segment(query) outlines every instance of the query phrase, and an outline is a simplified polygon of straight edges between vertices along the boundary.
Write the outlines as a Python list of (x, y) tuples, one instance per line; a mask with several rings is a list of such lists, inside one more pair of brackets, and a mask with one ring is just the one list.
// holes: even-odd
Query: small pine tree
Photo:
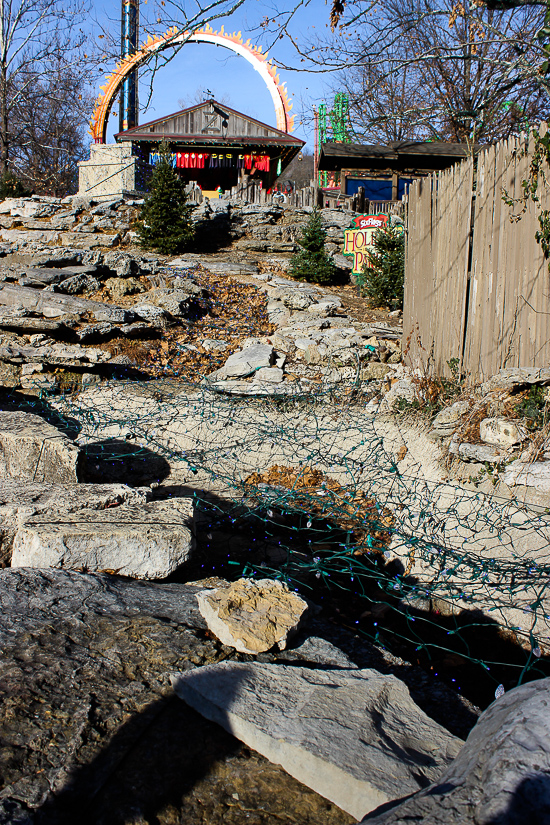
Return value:
[(320, 211), (315, 207), (303, 229), (298, 242), (302, 249), (293, 257), (289, 273), (294, 278), (301, 281), (308, 281), (320, 284), (329, 284), (333, 280), (336, 268), (332, 259), (325, 251), (324, 246), (326, 238), (326, 231), (322, 228)]
[(12, 171), (8, 170), (0, 177), (0, 201), (9, 198), (26, 197), (31, 194), (22, 183), (15, 175)]
[(154, 249), (163, 254), (171, 255), (184, 251), (193, 240), (194, 232), (191, 216), (195, 206), (187, 203), (188, 197), (184, 183), (173, 169), (167, 145), (160, 145), (161, 159), (152, 174), (149, 193), (141, 210), (140, 219), (137, 224), (137, 231), (142, 247), (149, 249)]
[(392, 309), (403, 309), (405, 250), (405, 240), (402, 227), (387, 224), (375, 233), (373, 240), (373, 249), (369, 249), (367, 253), (367, 261), (364, 265), (360, 281), (361, 291), (369, 300), (370, 305), (374, 307), (388, 306)]

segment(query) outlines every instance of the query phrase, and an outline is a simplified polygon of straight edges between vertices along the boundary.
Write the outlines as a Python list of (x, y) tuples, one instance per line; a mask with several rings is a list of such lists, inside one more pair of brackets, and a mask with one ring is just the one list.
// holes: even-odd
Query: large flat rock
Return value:
[(257, 663), (224, 663), (173, 676), (174, 690), (185, 702), (282, 767), (293, 776), (357, 818), (393, 799), (414, 793), (433, 781), (458, 753), (462, 743), (426, 715), (413, 701), (405, 685), (397, 679), (372, 670), (330, 671)]
[(29, 482), (33, 481), (66, 484), (77, 483), (77, 465), (79, 453), (79, 447), (59, 430), (37, 415), (18, 411), (10, 412), (0, 411), (0, 478), (9, 478)]
[(43, 291), (29, 287), (19, 286), (11, 284), (4, 284), (0, 289), (0, 305), (11, 306), (21, 306), (50, 318), (73, 313), (77, 314), (90, 313), (98, 320), (105, 320), (117, 323), (131, 322), (134, 313), (124, 308), (73, 296)]
[(34, 482), (23, 483), (9, 479), (0, 480), (0, 567), (10, 565), (13, 540), (21, 519), (28, 518), (40, 514), (58, 517), (60, 513), (72, 513), (83, 509), (92, 510), (101, 510), (117, 507), (124, 503), (143, 504), (147, 502), (148, 488), (131, 488), (123, 484), (57, 484)]
[(416, 822), (428, 825), (543, 825), (550, 821), (550, 679), (546, 678), (515, 688), (498, 699), (483, 713), (456, 759), (428, 788), (388, 811), (366, 821), (373, 825), (399, 825)]
[[(240, 743), (177, 699), (171, 691), (167, 674), (239, 655), (206, 636), (195, 593), (206, 586), (140, 582), (103, 574), (84, 574), (59, 570), (12, 569), (0, 571), (0, 725), (1, 823), (13, 825), (107, 825), (154, 822), (158, 825), (226, 825), (243, 821), (263, 825), (289, 821), (306, 825), (353, 825), (351, 818)], [(313, 644), (313, 656), (334, 658), (332, 649)]]
[(195, 542), (191, 530), (194, 512), (193, 500), (189, 498), (152, 502), (145, 504), (124, 504), (119, 507), (96, 511), (84, 510), (56, 515), (40, 514), (25, 519), (15, 534), (12, 552), (12, 567), (46, 567), (94, 571), (109, 570), (131, 577), (147, 579), (165, 578), (190, 557)]
[(11, 342), (7, 345), (0, 347), (0, 361), (16, 364), (27, 363), (40, 363), (44, 365), (88, 368), (97, 364), (108, 363), (111, 359), (111, 354), (106, 351), (90, 347), (85, 347), (75, 344), (56, 343), (51, 345), (33, 346)]

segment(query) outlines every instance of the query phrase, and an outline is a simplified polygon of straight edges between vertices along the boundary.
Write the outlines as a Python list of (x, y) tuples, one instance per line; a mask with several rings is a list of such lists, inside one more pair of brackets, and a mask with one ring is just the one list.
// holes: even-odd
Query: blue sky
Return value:
[[(145, 122), (165, 115), (197, 102), (197, 95), (206, 90), (212, 91), (217, 99), (231, 107), (271, 125), (276, 125), (273, 104), (269, 93), (259, 75), (250, 64), (227, 49), (204, 44), (188, 44), (169, 62), (158, 70), (154, 79), (151, 98), (145, 111), (140, 113), (140, 121)], [(281, 81), (285, 81), (294, 105), (292, 112), (295, 116), (295, 134), (308, 142), (308, 147), (313, 149), (312, 106), (326, 98), (329, 103), (332, 95), (327, 90), (330, 80), (328, 75), (280, 69)], [(217, 31), (223, 21), (227, 32), (242, 31), (243, 39), (250, 37), (252, 43), (261, 45), (264, 49), (270, 44), (265, 34), (254, 29), (263, 17), (272, 15), (273, 9), (263, 0), (247, 0), (243, 7), (225, 20), (212, 24)], [(329, 8), (324, 0), (310, 0), (310, 4), (298, 14), (293, 22), (293, 33), (299, 40), (312, 34), (312, 21), (316, 20), (318, 32), (328, 31)], [(95, 12), (99, 20), (116, 34), (119, 28), (120, 0), (104, 0), (95, 4)], [(288, 40), (282, 39), (269, 49), (269, 55), (277, 64), (281, 61), (293, 66), (300, 62)], [(150, 84), (145, 76), (140, 85), (140, 104), (146, 104), (150, 93)], [(118, 118), (112, 117), (108, 140), (118, 131)], [(149, 11), (152, 0), (148, 0), (149, 8), (143, 6), (144, 15)]]

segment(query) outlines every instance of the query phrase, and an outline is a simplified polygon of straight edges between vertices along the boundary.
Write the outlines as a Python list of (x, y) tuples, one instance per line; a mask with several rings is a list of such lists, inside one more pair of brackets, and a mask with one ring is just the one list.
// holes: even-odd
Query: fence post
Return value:
[(358, 189), (358, 194), (356, 210), (357, 211), (364, 213), (365, 209), (365, 189), (361, 185)]

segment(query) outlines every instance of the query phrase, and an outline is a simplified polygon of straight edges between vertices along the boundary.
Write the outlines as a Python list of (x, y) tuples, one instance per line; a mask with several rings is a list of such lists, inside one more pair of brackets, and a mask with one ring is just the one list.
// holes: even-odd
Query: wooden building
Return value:
[(158, 160), (161, 141), (168, 143), (174, 167), (186, 182), (196, 181), (206, 195), (220, 189), (226, 191), (248, 177), (261, 182), (267, 190), (284, 169), (303, 147), (304, 141), (234, 110), (214, 100), (209, 100), (197, 105), (118, 133), (115, 137), (117, 143), (131, 143), (133, 156), (137, 157), (141, 166), (154, 165)]
[(320, 171), (340, 172), (340, 190), (343, 195), (355, 195), (362, 186), (364, 190), (365, 198), (372, 201), (397, 201), (406, 193), (408, 186), (412, 181), (438, 171), (446, 169), (468, 156), (470, 149), (469, 145), (459, 143), (404, 141), (383, 145), (379, 144), (367, 145), (328, 142), (321, 145), (319, 163)]

